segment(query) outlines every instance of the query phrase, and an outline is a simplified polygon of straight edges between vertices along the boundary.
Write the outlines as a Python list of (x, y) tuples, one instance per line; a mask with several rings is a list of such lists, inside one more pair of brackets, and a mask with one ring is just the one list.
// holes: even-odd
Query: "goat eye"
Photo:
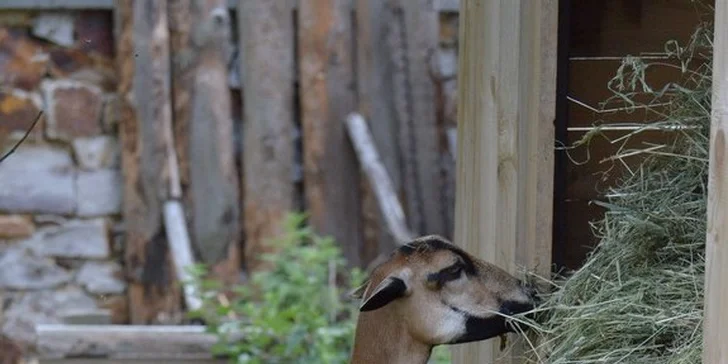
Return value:
[(456, 279), (460, 278), (463, 268), (459, 265), (457, 265), (449, 269), (448, 274), (449, 275), (450, 275), (452, 279)]

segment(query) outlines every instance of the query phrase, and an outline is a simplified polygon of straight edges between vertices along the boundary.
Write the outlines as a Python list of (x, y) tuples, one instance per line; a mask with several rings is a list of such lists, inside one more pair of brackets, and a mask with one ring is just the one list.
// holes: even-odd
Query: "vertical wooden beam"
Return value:
[(175, 138), (179, 160), (186, 166), (183, 180), (187, 182), (186, 204), (190, 213), (191, 238), (204, 263), (211, 265), (217, 277), (231, 283), (237, 279), (240, 266), (240, 223), (238, 173), (235, 163), (231, 104), (227, 82), (227, 54), (230, 38), (230, 23), (226, 0), (170, 0), (170, 26), (172, 38), (172, 52)]
[(703, 364), (721, 364), (728, 363), (728, 297), (728, 287), (726, 283), (728, 276), (728, 244), (725, 239), (728, 234), (728, 211), (726, 194), (728, 194), (728, 146), (726, 142), (728, 130), (728, 38), (726, 25), (728, 21), (728, 4), (722, 1), (717, 1), (715, 7), (713, 52), (712, 113), (710, 140), (709, 183), (708, 188), (706, 256), (704, 323), (704, 339)]
[(169, 180), (168, 154), (172, 150), (169, 66), (169, 41), (166, 2), (151, 0), (118, 0), (116, 4), (118, 31), (117, 57), (120, 73), (118, 91), (120, 98), (120, 138), (122, 145), (122, 169), (124, 173), (124, 196), (123, 213), (126, 226), (126, 245), (125, 260), (129, 281), (130, 315), (132, 324), (166, 322), (177, 317), (180, 309), (179, 288), (175, 281), (170, 261), (162, 217), (162, 205), (171, 195)]
[(239, 0), (238, 17), (240, 40), (244, 113), (243, 120), (243, 162), (244, 200), (245, 263), (249, 269), (254, 270), (264, 267), (259, 254), (272, 251), (267, 241), (280, 235), (284, 216), (293, 209), (294, 197), (293, 171), (294, 163), (293, 135), (294, 131), (294, 36), (292, 1), (248, 0)]
[(395, 31), (399, 31), (402, 49), (397, 51), (403, 51), (396, 61), (397, 66), (404, 70), (403, 79), (395, 84), (398, 102), (399, 138), (402, 160), (404, 188), (407, 201), (407, 213), (413, 230), (420, 234), (439, 234), (449, 236), (451, 232), (445, 231), (446, 214), (444, 181), (441, 174), (440, 165), (441, 150), (438, 139), (435, 87), (431, 66), (438, 42), (439, 13), (432, 0), (424, 2), (405, 0), (397, 0), (396, 4)]
[(310, 221), (319, 233), (333, 236), (342, 247), (344, 255), (351, 265), (361, 266), (362, 233), (359, 176), (355, 154), (347, 138), (344, 119), (355, 107), (352, 0), (300, 0), (299, 5), (299, 70), (302, 91), (300, 95), (303, 136), (304, 188)]
[[(400, 153), (397, 137), (398, 133), (397, 118), (390, 101), (394, 99), (391, 66), (391, 49), (387, 41), (388, 31), (392, 29), (390, 25), (393, 20), (391, 9), (386, 6), (387, 0), (355, 0), (356, 28), (356, 64), (357, 108), (367, 122), (382, 162), (391, 178), (395, 191), (402, 191)], [(384, 227), (384, 218), (379, 210), (373, 188), (365, 178), (361, 178), (365, 250), (363, 254), (367, 264), (372, 263), (377, 254), (388, 254), (395, 245), (391, 243), (396, 239)]]
[[(555, 107), (555, 84), (557, 0), (545, 0), (534, 6), (522, 6), (522, 2), (506, 0), (461, 0), (461, 7), (458, 106), (458, 142), (455, 235), (455, 242), (475, 254), (517, 275), (522, 267), (548, 277), (550, 271), (551, 241), (551, 202), (553, 187), (553, 126)], [(522, 342), (515, 345), (509, 355), (503, 355), (492, 341), (456, 346), (453, 351), (454, 363), (514, 363), (523, 351)]]

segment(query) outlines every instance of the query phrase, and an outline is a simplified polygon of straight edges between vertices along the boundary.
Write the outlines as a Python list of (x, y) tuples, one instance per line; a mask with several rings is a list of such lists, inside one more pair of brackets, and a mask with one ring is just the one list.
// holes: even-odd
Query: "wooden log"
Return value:
[(171, 109), (170, 100), (168, 36), (166, 2), (148, 0), (120, 1), (115, 2), (118, 28), (117, 60), (120, 72), (118, 90), (120, 96), (119, 129), (122, 148), (122, 169), (124, 173), (124, 193), (123, 214), (126, 226), (125, 261), (129, 283), (130, 315), (131, 322), (135, 324), (157, 323), (177, 319), (180, 311), (179, 288), (175, 281), (170, 262), (162, 219), (163, 202), (171, 196), (168, 159), (171, 149)]
[(367, 177), (377, 199), (380, 210), (385, 219), (386, 225), (398, 244), (405, 244), (413, 239), (414, 235), (407, 227), (405, 214), (394, 189), (393, 184), (379, 156), (365, 120), (359, 113), (350, 113), (345, 121), (349, 137), (354, 147), (361, 168)]
[(203, 262), (211, 266), (216, 277), (228, 283), (237, 282), (241, 263), (239, 246), (240, 242), (239, 177), (235, 162), (231, 105), (227, 80), (227, 56), (230, 34), (230, 21), (224, 0), (170, 0), (170, 11), (173, 59), (173, 81), (175, 140), (181, 168), (182, 179), (186, 188), (185, 205), (189, 212), (191, 239)]
[[(458, 112), (455, 243), (514, 274), (524, 268), (544, 276), (549, 276), (551, 251), (551, 228), (551, 205), (553, 170), (553, 123), (555, 108), (556, 27), (557, 5), (555, 0), (542, 1), (536, 6), (522, 6), (522, 2), (506, 0), (461, 0), (461, 7)], [(513, 336), (514, 344), (506, 354), (499, 351), (494, 340), (453, 347), (453, 363), (507, 363), (526, 362), (521, 357), (525, 347), (522, 341)]]
[(347, 0), (300, 0), (298, 22), (299, 71), (301, 90), (301, 119), (303, 134), (304, 188), (309, 221), (318, 233), (331, 236), (342, 246), (342, 252), (350, 265), (361, 266), (362, 232), (359, 175), (353, 150), (346, 137), (345, 126), (341, 121), (354, 109), (354, 66), (351, 46), (353, 37), (351, 20), (352, 2)]
[(435, 87), (431, 64), (431, 59), (434, 55), (438, 45), (439, 13), (432, 2), (417, 2), (406, 0), (396, 0), (395, 5), (395, 24), (398, 34), (398, 44), (394, 45), (395, 67), (399, 73), (395, 78), (395, 96), (399, 129), (399, 141), (403, 172), (403, 188), (405, 193), (407, 214), (412, 230), (419, 234), (438, 234), (450, 237), (450, 231), (446, 231), (446, 219), (444, 182), (440, 168), (441, 151), (437, 121)]
[(728, 288), (725, 283), (728, 278), (728, 245), (725, 238), (728, 234), (728, 209), (726, 205), (726, 195), (728, 191), (728, 165), (726, 137), (728, 130), (728, 38), (726, 34), (726, 21), (728, 21), (728, 4), (719, 0), (715, 5), (712, 80), (712, 114), (710, 140), (709, 180), (708, 185), (706, 256), (704, 309), (703, 358), (702, 362), (708, 364), (728, 364), (728, 308)]
[(249, 270), (257, 270), (267, 266), (260, 258), (261, 253), (273, 252), (268, 239), (279, 237), (282, 231), (282, 220), (286, 214), (292, 211), (294, 200), (293, 168), (294, 154), (293, 144), (294, 122), (293, 110), (294, 100), (294, 51), (293, 6), (292, 1), (240, 0), (238, 11), (239, 37), (240, 41), (244, 112), (243, 121), (243, 167), (244, 197), (245, 264)]
[(131, 359), (136, 360), (152, 359), (157, 360), (171, 360), (180, 361), (213, 359), (212, 346), (219, 341), (215, 335), (207, 332), (205, 326), (129, 325), (70, 325), (42, 324), (35, 327), (37, 337), (36, 350), (42, 361), (72, 358), (92, 358), (98, 361)]

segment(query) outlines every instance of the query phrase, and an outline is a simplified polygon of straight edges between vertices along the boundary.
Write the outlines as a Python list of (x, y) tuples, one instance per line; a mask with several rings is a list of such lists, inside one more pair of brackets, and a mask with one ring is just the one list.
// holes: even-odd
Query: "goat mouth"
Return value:
[[(501, 305), (500, 314), (488, 317), (481, 317), (465, 314), (465, 332), (453, 340), (448, 344), (458, 344), (486, 340), (508, 333), (516, 332), (515, 328), (507, 321), (508, 316), (524, 313), (533, 310), (534, 305), (530, 303), (525, 303), (508, 301)], [(525, 316), (530, 316), (530, 313)]]

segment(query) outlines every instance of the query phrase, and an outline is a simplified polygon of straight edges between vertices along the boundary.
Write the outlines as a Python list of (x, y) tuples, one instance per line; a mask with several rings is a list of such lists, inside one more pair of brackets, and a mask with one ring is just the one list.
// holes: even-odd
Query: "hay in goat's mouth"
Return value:
[[(524, 330), (528, 325), (538, 337), (533, 347), (536, 361), (546, 363), (625, 363), (656, 364), (701, 363), (706, 223), (706, 209), (711, 90), (712, 24), (701, 24), (688, 45), (681, 47), (672, 42), (665, 48), (672, 57), (671, 66), (682, 68), (683, 79), (660, 90), (651, 90), (645, 81), (645, 71), (648, 67), (667, 66), (667, 61), (644, 63), (638, 58), (627, 58), (610, 84), (620, 102), (631, 107), (668, 103), (661, 111), (664, 121), (648, 125), (645, 129), (657, 127), (670, 129), (675, 138), (673, 143), (659, 146), (649, 145), (640, 150), (622, 150), (612, 159), (619, 162), (636, 152), (645, 158), (638, 167), (630, 169), (600, 204), (606, 208), (605, 219), (593, 225), (600, 242), (581, 268), (554, 283), (557, 289), (545, 297), (534, 321), (519, 315), (515, 324)], [(635, 103), (636, 98), (650, 102)]]

